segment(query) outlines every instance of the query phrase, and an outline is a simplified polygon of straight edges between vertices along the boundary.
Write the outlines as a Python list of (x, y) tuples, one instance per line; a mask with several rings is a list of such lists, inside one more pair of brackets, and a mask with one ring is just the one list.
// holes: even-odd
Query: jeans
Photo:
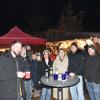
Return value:
[(42, 88), (40, 100), (50, 100), (51, 96), (51, 88), (47, 89), (49, 88)]
[(85, 100), (84, 96), (83, 87), (83, 80), (82, 76), (78, 76), (80, 80), (80, 81), (77, 85), (70, 87), (71, 97), (72, 95), (72, 100)]
[(89, 95), (91, 100), (100, 100), (100, 83), (97, 84), (93, 82), (90, 82), (86, 81), (86, 84)]
[(32, 80), (24, 80), (25, 91), (26, 95), (26, 100), (31, 100), (32, 98)]

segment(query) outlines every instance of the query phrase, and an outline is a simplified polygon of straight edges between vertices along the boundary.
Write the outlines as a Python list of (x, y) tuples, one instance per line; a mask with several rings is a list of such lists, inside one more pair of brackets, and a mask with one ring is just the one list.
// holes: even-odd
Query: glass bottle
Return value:
[(54, 68), (50, 67), (50, 76), (54, 75), (53, 74), (53, 69)]
[(46, 78), (48, 78), (48, 69), (46, 69), (45, 74)]
[(55, 67), (55, 73), (58, 74), (58, 67)]

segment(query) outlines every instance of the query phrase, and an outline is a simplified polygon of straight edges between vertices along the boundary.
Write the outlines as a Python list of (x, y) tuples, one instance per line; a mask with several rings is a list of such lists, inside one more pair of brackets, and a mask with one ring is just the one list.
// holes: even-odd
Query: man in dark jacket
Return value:
[(30, 60), (27, 55), (26, 47), (24, 46), (23, 45), (22, 50), (20, 54), (22, 58), (21, 61), (25, 74), (25, 78), (24, 76), (23, 81), (24, 85), (23, 83), (25, 90), (25, 97), (24, 95), (25, 100), (31, 100), (32, 98), (32, 86), (31, 73), (31, 67)]
[(86, 84), (89, 95), (91, 100), (100, 100), (100, 55), (97, 54), (96, 49), (93, 45), (90, 45), (88, 48), (88, 54), (89, 54), (85, 59), (85, 76), (84, 74), (85, 78)]
[(34, 52), (32, 55), (31, 65), (33, 66), (31, 66), (32, 72), (32, 78), (33, 84), (34, 88), (33, 86), (34, 90), (34, 97), (40, 96), (40, 92), (41, 88), (40, 83), (41, 73), (42, 69), (41, 71), (42, 66), (41, 68), (42, 64), (42, 61), (38, 59), (37, 61), (38, 56), (38, 54), (37, 56)]
[(70, 75), (77, 75), (80, 79), (80, 81), (77, 85), (70, 87), (71, 97), (72, 95), (72, 100), (85, 100), (84, 96), (83, 87), (83, 76), (82, 76), (84, 64), (84, 60), (82, 59), (84, 59), (83, 55), (79, 49), (78, 51), (78, 47), (76, 43), (72, 43), (71, 46), (71, 51), (68, 55), (69, 61), (69, 68), (68, 68)]
[(20, 64), (18, 55), (20, 54), (22, 46), (22, 43), (20, 41), (16, 41), (12, 43), (11, 47), (11, 51), (8, 53), (1, 56), (0, 57), (0, 100), (21, 100), (20, 91), (20, 79), (24, 77), (25, 74), (21, 71), (24, 69), (21, 68), (21, 64)]

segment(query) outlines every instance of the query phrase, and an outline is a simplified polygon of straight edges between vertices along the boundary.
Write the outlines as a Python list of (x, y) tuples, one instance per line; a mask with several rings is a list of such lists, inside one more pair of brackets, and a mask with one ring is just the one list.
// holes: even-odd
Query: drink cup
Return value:
[(69, 74), (67, 71), (65, 71), (66, 79), (68, 78)]
[(53, 76), (54, 80), (58, 80), (58, 74), (53, 74)]
[(26, 79), (30, 79), (31, 74), (28, 70), (26, 73), (25, 71), (25, 75), (24, 78)]
[(62, 80), (65, 80), (66, 78), (66, 74), (62, 74)]
[(25, 75), (25, 73), (20, 71), (17, 72), (17, 77), (19, 78), (23, 78)]

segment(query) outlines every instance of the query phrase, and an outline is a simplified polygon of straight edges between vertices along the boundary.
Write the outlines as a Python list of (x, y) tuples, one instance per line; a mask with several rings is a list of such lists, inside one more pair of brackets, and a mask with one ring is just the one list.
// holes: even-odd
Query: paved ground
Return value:
[[(40, 97), (36, 97), (31, 100), (40, 100)], [(90, 100), (88, 96), (86, 94), (85, 96), (85, 100)], [(72, 96), (69, 96), (69, 100), (72, 100), (71, 97)], [(51, 98), (51, 100), (56, 100), (53, 98)]]
[[(85, 100), (90, 100), (88, 94), (87, 90), (85, 89), (87, 88), (84, 88), (85, 98)], [(31, 100), (40, 100), (40, 96), (36, 97), (33, 96), (33, 99)], [(72, 100), (70, 95), (70, 91), (69, 94), (69, 100)], [(51, 99), (51, 100), (55, 100), (52, 96)], [(34, 91), (33, 94), (34, 95)], [(37, 94), (37, 93), (36, 92), (36, 94)]]
[[(40, 100), (40, 97), (36, 97), (38, 98), (33, 98), (33, 100)], [(84, 99), (86, 100), (90, 100), (88, 96)], [(52, 98), (51, 100), (56, 100)], [(71, 100), (71, 98), (68, 99)]]

